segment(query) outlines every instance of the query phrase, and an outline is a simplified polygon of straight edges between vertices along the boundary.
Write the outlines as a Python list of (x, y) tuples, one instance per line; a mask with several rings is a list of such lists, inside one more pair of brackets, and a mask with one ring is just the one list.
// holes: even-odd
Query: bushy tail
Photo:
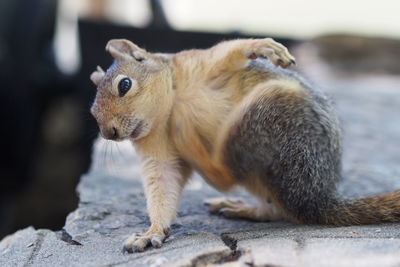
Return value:
[(333, 201), (329, 208), (324, 212), (320, 221), (324, 224), (328, 224), (340, 226), (352, 225), (371, 224), (386, 222), (400, 222), (400, 191), (389, 193), (365, 198)]

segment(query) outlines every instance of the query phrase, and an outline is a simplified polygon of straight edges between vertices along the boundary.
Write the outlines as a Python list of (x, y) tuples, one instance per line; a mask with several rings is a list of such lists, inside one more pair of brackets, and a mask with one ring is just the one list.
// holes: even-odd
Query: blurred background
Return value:
[(173, 52), (191, 48), (205, 48), (225, 39), (241, 37), (257, 37), (270, 36), (287, 45), (297, 58), (299, 69), (310, 74), (316, 80), (328, 73), (340, 73), (345, 76), (374, 75), (388, 75), (397, 79), (400, 72), (400, 5), (398, 0), (364, 1), (360, 0), (309, 1), (285, 0), (276, 1), (264, 0), (201, 0), (35, 0), (0, 0), (0, 112), (1, 120), (0, 143), (0, 237), (32, 224), (35, 228), (61, 229), (68, 213), (76, 208), (78, 201), (75, 189), (80, 177), (89, 169), (93, 141), (97, 136), (97, 126), (88, 111), (95, 94), (95, 87), (89, 80), (90, 74), (98, 64), (105, 68), (111, 63), (111, 59), (104, 51), (105, 43), (112, 38), (126, 38), (151, 51)]

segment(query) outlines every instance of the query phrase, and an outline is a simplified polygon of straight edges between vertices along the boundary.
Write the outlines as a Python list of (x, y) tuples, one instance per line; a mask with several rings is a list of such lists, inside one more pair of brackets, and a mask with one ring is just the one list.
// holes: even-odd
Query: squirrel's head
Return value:
[(136, 140), (147, 136), (153, 128), (167, 119), (172, 103), (172, 82), (171, 71), (166, 60), (157, 55), (149, 53), (131, 42), (123, 39), (115, 39), (109, 41), (106, 46), (106, 51), (108, 51), (114, 59), (113, 63), (105, 73), (99, 66), (91, 75), (91, 79), (97, 87), (97, 92), (95, 100), (91, 108), (91, 112), (97, 121), (101, 134), (104, 138), (118, 141), (126, 139)]

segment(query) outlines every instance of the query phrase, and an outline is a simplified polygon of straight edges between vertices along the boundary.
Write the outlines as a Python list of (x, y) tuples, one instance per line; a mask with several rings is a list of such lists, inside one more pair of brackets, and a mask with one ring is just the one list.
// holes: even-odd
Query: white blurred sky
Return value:
[[(161, 0), (169, 22), (175, 29), (214, 32), (225, 32), (240, 31), (244, 33), (298, 38), (305, 39), (324, 34), (337, 33), (345, 33), (369, 36), (400, 38), (400, 0), (337, 0), (331, 1), (323, 0), (177, 0)], [(77, 69), (79, 63), (76, 21), (78, 16), (87, 16), (93, 9), (88, 3), (96, 3), (101, 0), (60, 0), (59, 13), (58, 33), (55, 44), (61, 66), (66, 66), (64, 72), (72, 72)], [(147, 25), (151, 19), (151, 14), (148, 0), (104, 0), (106, 4), (105, 11), (107, 19), (116, 23), (143, 27)]]
[[(226, 32), (238, 30), (250, 33), (267, 34), (278, 36), (307, 38), (327, 33), (354, 33), (371, 36), (384, 36), (400, 38), (400, 0), (336, 0), (332, 1), (322, 0), (279, 0), (275, 1), (267, 0), (162, 0), (169, 21), (176, 29), (185, 30), (210, 31), (221, 31)], [(108, 0), (107, 7), (110, 17), (119, 22), (143, 27), (150, 19), (147, 0)], [(71, 2), (75, 1), (84, 2), (77, 0), (64, 0)]]

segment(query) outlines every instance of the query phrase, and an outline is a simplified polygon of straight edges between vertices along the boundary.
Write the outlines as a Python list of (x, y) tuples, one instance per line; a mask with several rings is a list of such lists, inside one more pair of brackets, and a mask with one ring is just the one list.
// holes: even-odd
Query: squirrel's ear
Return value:
[(95, 71), (91, 74), (90, 78), (95, 85), (98, 86), (100, 82), (105, 74), (104, 70), (99, 66), (97, 66), (97, 70)]
[(106, 51), (110, 53), (115, 59), (130, 59), (134, 58), (138, 61), (140, 61), (144, 60), (146, 55), (146, 50), (142, 49), (130, 41), (125, 39), (112, 39), (107, 43), (106, 47)]

